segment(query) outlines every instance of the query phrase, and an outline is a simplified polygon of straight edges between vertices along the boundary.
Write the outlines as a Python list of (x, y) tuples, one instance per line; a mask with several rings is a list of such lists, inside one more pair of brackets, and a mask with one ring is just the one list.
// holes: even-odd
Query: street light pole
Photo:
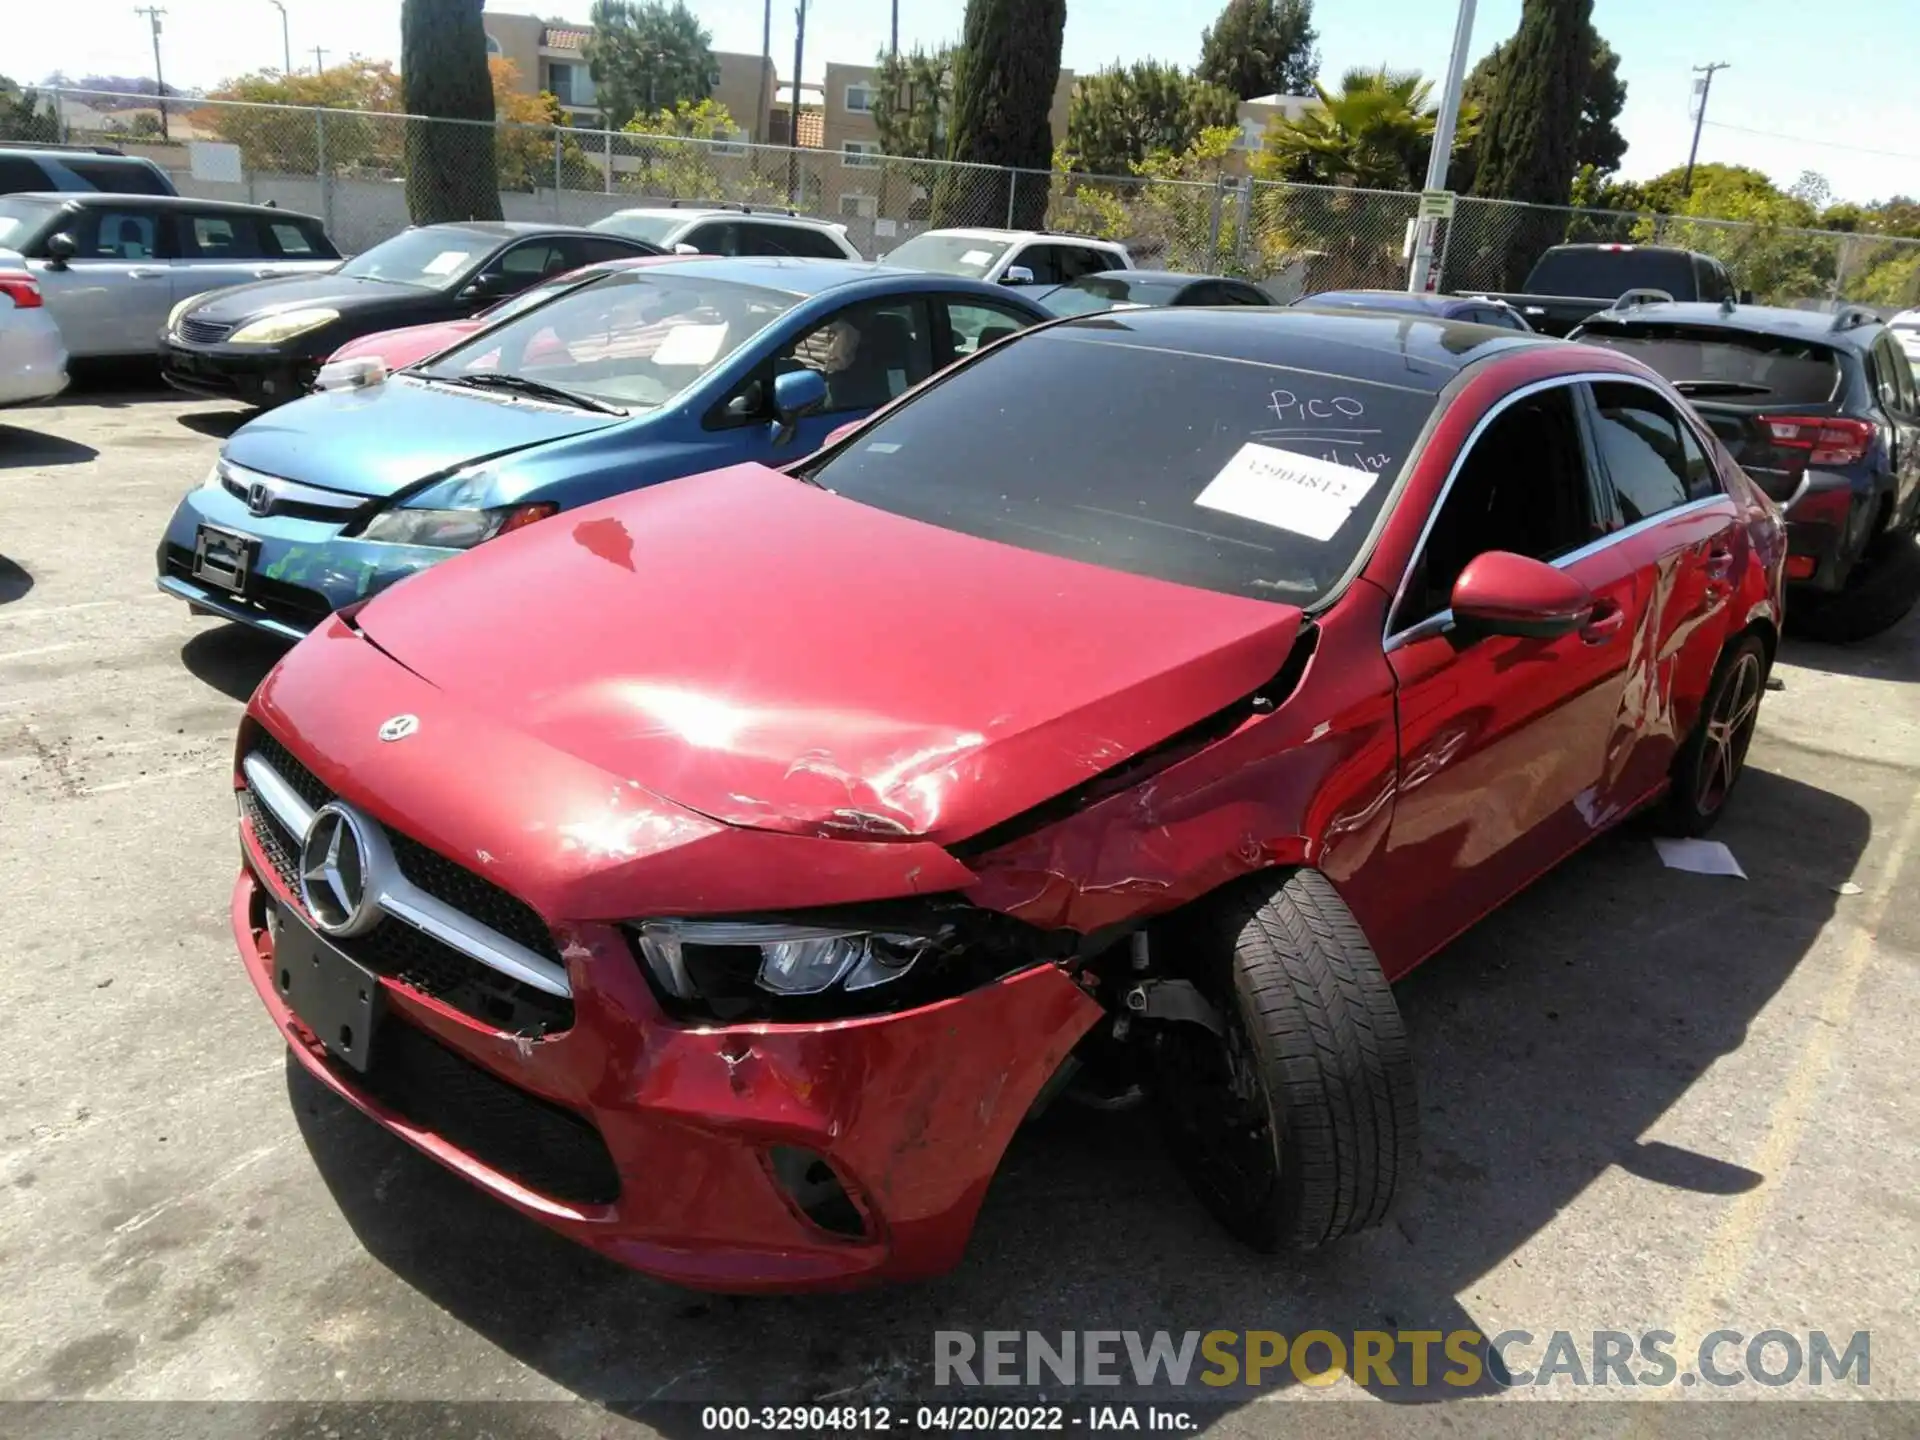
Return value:
[(1692, 139), (1683, 182), (1683, 196), (1690, 196), (1693, 173), (1713, 77), (1716, 72), (1731, 67), (1727, 63), (1713, 62), (1703, 66), (1694, 66), (1694, 73), (1703, 75), (1704, 79), (1697, 83), (1698, 102)]
[(135, 13), (147, 15), (150, 23), (155, 66), (156, 94), (162, 140), (169, 139), (166, 95), (161, 62), (160, 37), (162, 28), (160, 17), (168, 12), (152, 5), (145, 7), (135, 7)]
[[(1458, 114), (1460, 109), (1476, 0), (1460, 0), (1447, 79), (1436, 121), (1425, 186), (1429, 190), (1445, 190)], [(1424, 293), (1428, 288), (1432, 267), (1436, 219), (1422, 218), (1417, 221), (1415, 251), (1407, 288), (1410, 293)]]
[(290, 34), (288, 26), (288, 14), (284, 0), (268, 0), (279, 11), (283, 29), (283, 58), (284, 64), (283, 75), (290, 75), (294, 72), (291, 61)]
[(788, 194), (789, 205), (797, 207), (797, 197), (799, 189), (799, 151), (800, 143), (798, 129), (801, 107), (801, 82), (804, 51), (804, 33), (806, 18), (806, 0), (798, 0), (796, 8), (796, 33), (792, 101), (790, 112)]

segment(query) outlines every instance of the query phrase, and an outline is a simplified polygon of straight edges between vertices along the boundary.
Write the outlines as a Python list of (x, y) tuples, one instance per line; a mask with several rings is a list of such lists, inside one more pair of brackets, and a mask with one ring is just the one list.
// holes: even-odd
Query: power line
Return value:
[(1920, 161), (1920, 153), (1885, 150), (1774, 132), (1720, 122), (1704, 122), (1713, 128), (1761, 137), (1826, 148), (1837, 149), (1885, 157)]

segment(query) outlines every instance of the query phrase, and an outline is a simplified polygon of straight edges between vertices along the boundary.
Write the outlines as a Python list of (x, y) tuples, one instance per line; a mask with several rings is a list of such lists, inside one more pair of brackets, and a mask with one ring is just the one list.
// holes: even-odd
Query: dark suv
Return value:
[(1568, 338), (1631, 353), (1673, 381), (1750, 476), (1786, 511), (1789, 533), (1790, 620), (1811, 637), (1842, 642), (1868, 637), (1892, 626), (1920, 599), (1920, 549), (1913, 538), (1920, 523), (1920, 396), (1907, 357), (1888, 327), (1869, 310), (1849, 306), (1837, 314), (1736, 304), (1634, 303), (1628, 298), (1614, 309), (1589, 319)]

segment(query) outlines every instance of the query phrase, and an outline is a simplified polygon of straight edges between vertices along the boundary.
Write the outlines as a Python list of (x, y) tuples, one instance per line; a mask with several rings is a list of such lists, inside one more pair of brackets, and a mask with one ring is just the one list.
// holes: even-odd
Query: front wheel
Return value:
[(1684, 836), (1703, 836), (1719, 818), (1742, 771), (1755, 728), (1767, 670), (1766, 649), (1758, 637), (1747, 634), (1727, 649), (1716, 669), (1702, 713), (1675, 759), (1667, 808), (1669, 827)]
[(1417, 1106), (1409, 1041), (1390, 988), (1357, 922), (1324, 876), (1302, 869), (1278, 881), (1270, 874), (1244, 880), (1201, 909), (1181, 939), (1194, 983), (1215, 1005), (1224, 1034), (1190, 1022), (1166, 1025), (1154, 1040), (1155, 1096), (1175, 1159), (1201, 1200), (1230, 1232), (1257, 1250), (1315, 1247), (1380, 1223), (1417, 1164)]

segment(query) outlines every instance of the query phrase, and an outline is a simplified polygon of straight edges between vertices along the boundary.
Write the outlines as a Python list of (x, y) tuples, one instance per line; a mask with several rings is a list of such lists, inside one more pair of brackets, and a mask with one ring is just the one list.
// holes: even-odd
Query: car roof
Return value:
[(581, 226), (549, 222), (495, 220), (459, 220), (407, 227), (407, 231), (418, 230), (459, 231), (501, 240), (539, 234), (570, 235), (598, 234), (599, 238), (605, 238), (603, 232), (592, 232)]
[[(1883, 325), (1877, 318), (1842, 328), (1835, 328), (1838, 317), (1831, 312), (1803, 310), (1785, 307), (1704, 302), (1659, 302), (1637, 305), (1625, 311), (1600, 310), (1582, 324), (1602, 322), (1611, 328), (1630, 328), (1645, 324), (1676, 324), (1816, 342), (1840, 348), (1865, 348)], [(1851, 310), (1841, 312), (1865, 315), (1865, 311)]]
[(1422, 293), (1383, 289), (1356, 289), (1325, 292), (1302, 297), (1293, 303), (1300, 307), (1323, 306), (1328, 307), (1386, 309), (1414, 313), (1446, 315), (1460, 307), (1479, 304), (1498, 305), (1502, 303), (1485, 297), (1456, 295), (1448, 293)]
[(937, 227), (906, 238), (910, 239), (928, 235), (937, 235), (1005, 241), (1026, 240), (1059, 240), (1090, 244), (1117, 249), (1121, 248), (1120, 242), (1073, 232), (1044, 230), (1025, 230), (990, 227)]
[(225, 212), (238, 211), (273, 217), (306, 219), (319, 223), (319, 217), (282, 207), (172, 195), (105, 191), (33, 191), (12, 193), (4, 197), (10, 200), (25, 200), (57, 205), (81, 206), (108, 205), (123, 209), (142, 209), (146, 208), (194, 213), (213, 211)]
[(779, 210), (747, 209), (731, 206), (642, 206), (622, 208), (606, 218), (621, 216), (671, 217), (694, 220), (721, 217), (779, 224), (802, 225), (815, 228), (839, 230), (847, 228), (839, 223), (810, 216), (791, 214)]
[(51, 146), (0, 140), (0, 151), (10, 154), (57, 160), (68, 158), (98, 159), (113, 163), (129, 163), (158, 168), (157, 163), (148, 157), (128, 155), (116, 149), (103, 149), (90, 146)]
[[(1131, 282), (1166, 283), (1185, 284), (1203, 282), (1215, 282), (1235, 279), (1230, 277), (1165, 270), (1143, 269), (1116, 269), (1090, 273), (1077, 279), (1123, 280)], [(1246, 281), (1237, 281), (1243, 284), (1252, 284)], [(1066, 284), (1077, 284), (1077, 280)]]
[(1358, 309), (1157, 307), (1108, 312), (1059, 321), (1030, 333), (1086, 332), (1086, 337), (1332, 374), (1436, 394), (1463, 368), (1499, 352), (1565, 344), (1557, 340), (1502, 328), (1422, 315), (1390, 315)]
[(677, 264), (697, 266), (702, 278), (715, 278), (799, 296), (812, 296), (858, 282), (883, 280), (898, 290), (965, 290), (1007, 294), (1003, 288), (944, 274), (903, 269), (866, 261), (776, 256), (702, 256), (683, 256), (651, 268), (671, 273)]

